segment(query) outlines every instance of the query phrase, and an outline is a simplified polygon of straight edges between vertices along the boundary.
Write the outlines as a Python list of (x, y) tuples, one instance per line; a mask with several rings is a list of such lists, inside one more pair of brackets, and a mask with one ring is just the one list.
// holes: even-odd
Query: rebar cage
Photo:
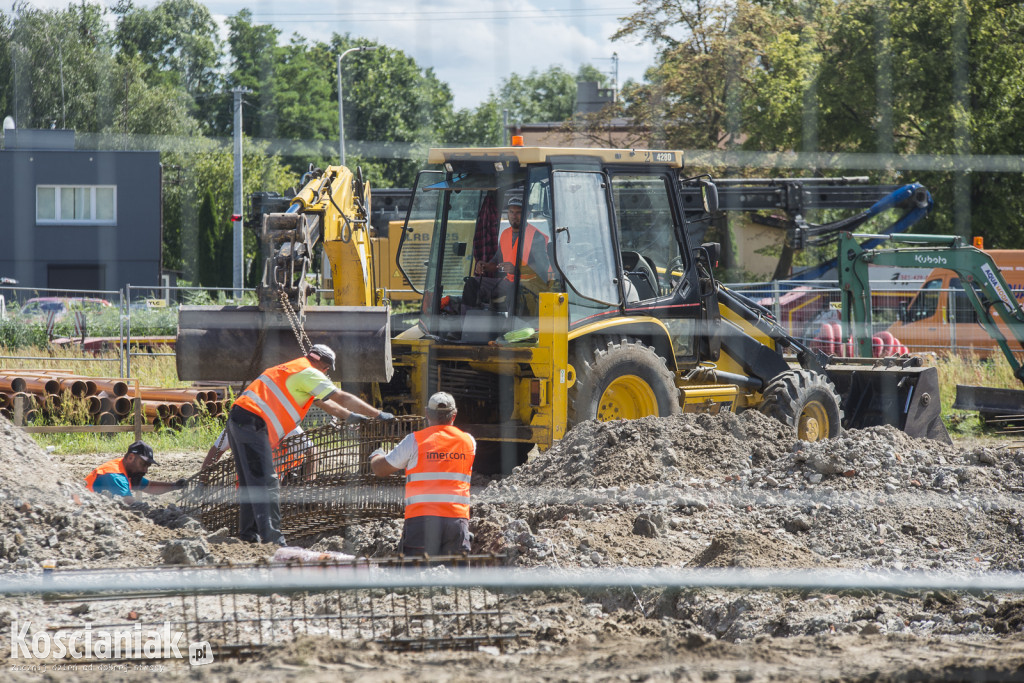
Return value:
[[(404, 478), (400, 473), (378, 479), (369, 468), (369, 455), (378, 448), (388, 451), (409, 434), (425, 426), (425, 418), (418, 416), (399, 416), (389, 420), (367, 420), (354, 425), (327, 424), (289, 437), (281, 441), (274, 453), (274, 463), (281, 482), (280, 501), (282, 533), (292, 542), (308, 540), (358, 521), (401, 517), (403, 513)], [(224, 458), (211, 468), (191, 477), (187, 482), (180, 505), (187, 513), (197, 518), (207, 530), (237, 529), (239, 497), (236, 465), (233, 458)]]
[[(504, 649), (507, 643), (519, 637), (514, 619), (506, 607), (508, 596), (500, 592), (462, 584), (444, 585), (443, 572), (499, 566), (504, 561), (500, 555), (468, 555), (431, 558), (400, 557), (341, 560), (179, 568), (161, 567), (125, 570), (110, 578), (110, 590), (62, 591), (57, 580), (52, 591), (43, 595), (44, 602), (90, 603), (89, 620), (65, 619), (63, 624), (46, 624), (47, 631), (81, 632), (88, 628), (96, 638), (105, 632), (114, 635), (141, 627), (141, 632), (159, 631), (164, 624), (184, 635), (182, 644), (206, 641), (218, 659), (224, 656), (246, 658), (267, 645), (281, 645), (299, 636), (370, 642), (395, 650), (474, 649), (486, 644)], [(426, 586), (388, 586), (388, 577), (408, 578), (411, 572), (431, 572), (435, 580)], [(95, 569), (60, 573), (69, 580), (79, 576), (101, 584), (107, 575)], [(312, 570), (317, 588), (292, 587), (292, 575), (309, 577)], [(153, 576), (163, 588), (147, 589), (147, 574)], [(366, 582), (366, 587), (353, 587), (351, 583)], [(133, 588), (122, 585), (128, 577)], [(85, 611), (80, 606), (72, 615)]]

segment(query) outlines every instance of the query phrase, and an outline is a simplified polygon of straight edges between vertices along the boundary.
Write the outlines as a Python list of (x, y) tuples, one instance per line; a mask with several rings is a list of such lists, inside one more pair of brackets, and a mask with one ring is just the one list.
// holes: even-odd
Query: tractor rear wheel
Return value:
[(843, 414), (840, 405), (840, 399), (832, 381), (823, 374), (803, 369), (786, 371), (774, 378), (762, 392), (763, 401), (759, 408), (762, 413), (794, 428), (799, 439), (806, 441), (816, 441), (839, 436)]
[(680, 412), (679, 394), (674, 375), (654, 349), (637, 340), (625, 338), (618, 342), (610, 341), (602, 348), (597, 344), (575, 355), (573, 363), (577, 378), (568, 393), (568, 422), (570, 427), (586, 420), (608, 421), (618, 419), (636, 419), (647, 416), (669, 416)]

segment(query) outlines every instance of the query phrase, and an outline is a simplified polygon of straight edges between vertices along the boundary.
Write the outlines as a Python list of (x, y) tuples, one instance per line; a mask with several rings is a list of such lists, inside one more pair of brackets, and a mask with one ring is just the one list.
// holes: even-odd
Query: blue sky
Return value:
[[(574, 73), (581, 63), (589, 63), (610, 74), (613, 67), (612, 54), (618, 53), (618, 75), (620, 84), (631, 78), (639, 80), (654, 58), (653, 48), (627, 40), (612, 42), (610, 37), (620, 25), (619, 18), (630, 13), (635, 6), (627, 0), (559, 0), (553, 3), (482, 0), (389, 0), (373, 3), (255, 0), (246, 3), (233, 0), (211, 0), (205, 4), (219, 21), (247, 7), (257, 23), (271, 23), (281, 30), (284, 38), (297, 33), (314, 40), (328, 40), (333, 33), (367, 37), (409, 53), (423, 67), (432, 67), (440, 79), (451, 85), (456, 107), (474, 107), (510, 73), (528, 74), (531, 69), (544, 70), (555, 63)], [(136, 2), (143, 6), (152, 6), (153, 2)]]

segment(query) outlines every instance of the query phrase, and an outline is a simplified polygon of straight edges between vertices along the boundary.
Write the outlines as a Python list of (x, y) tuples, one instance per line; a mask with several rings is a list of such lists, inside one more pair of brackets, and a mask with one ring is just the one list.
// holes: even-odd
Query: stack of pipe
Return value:
[[(67, 419), (62, 419), (70, 405), (69, 399), (83, 399), (91, 424), (112, 425), (131, 415), (134, 409), (134, 380), (80, 376), (65, 370), (39, 369), (0, 369), (0, 414), (13, 420), (16, 401), (23, 401), (25, 424), (32, 423), (42, 416), (47, 423), (66, 423)], [(139, 385), (142, 416), (146, 423), (172, 427), (188, 425), (200, 411), (213, 416), (221, 415), (225, 410), (226, 391), (222, 388), (202, 388), (174, 389)]]

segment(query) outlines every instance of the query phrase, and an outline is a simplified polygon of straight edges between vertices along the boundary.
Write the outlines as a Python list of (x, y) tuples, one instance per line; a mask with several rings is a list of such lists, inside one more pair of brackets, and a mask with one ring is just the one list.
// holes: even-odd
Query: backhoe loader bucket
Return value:
[[(175, 354), (179, 380), (240, 382), (255, 379), (264, 369), (300, 357), (302, 353), (293, 330), (286, 317), (280, 313), (260, 311), (257, 306), (180, 306)], [(323, 343), (335, 350), (337, 357), (335, 370), (328, 373), (335, 381), (352, 382), (389, 381), (393, 373), (390, 343), (390, 320), (388, 307), (306, 306), (304, 328), (312, 344)]]
[[(841, 398), (844, 415), (843, 428), (860, 429), (873, 426), (891, 425), (913, 437), (923, 437), (951, 444), (951, 439), (942, 421), (937, 368), (913, 366), (904, 359), (888, 364), (877, 361), (866, 361), (861, 364), (847, 361), (826, 367), (825, 372), (834, 383)], [(909, 359), (918, 363), (920, 359)]]

